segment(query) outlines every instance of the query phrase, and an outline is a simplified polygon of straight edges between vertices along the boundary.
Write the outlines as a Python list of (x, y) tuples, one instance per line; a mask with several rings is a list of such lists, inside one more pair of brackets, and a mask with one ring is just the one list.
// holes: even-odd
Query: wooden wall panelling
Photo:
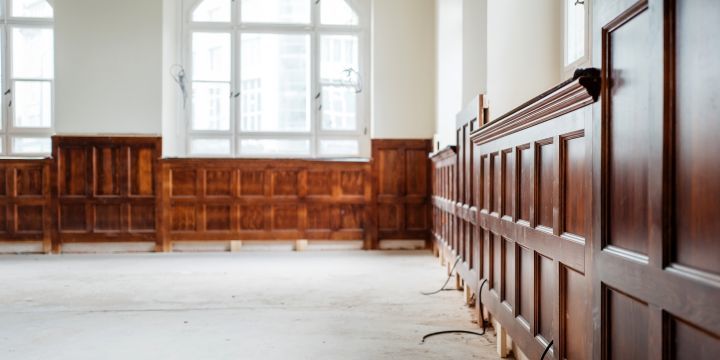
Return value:
[(444, 262), (454, 262), (455, 250), (453, 240), (456, 205), (456, 184), (454, 175), (456, 174), (457, 156), (456, 147), (448, 147), (430, 156), (433, 168), (432, 185), (433, 183), (432, 198), (433, 217), (431, 234), (433, 238), (439, 256), (443, 257)]
[(165, 184), (162, 207), (166, 222), (164, 249), (170, 250), (172, 241), (249, 240), (364, 240), (369, 247), (368, 236), (372, 221), (369, 211), (372, 198), (370, 164), (366, 162), (288, 160), (218, 159), (167, 159), (162, 161), (162, 177)]
[(51, 199), (50, 182), (50, 160), (46, 159), (30, 160), (14, 160), (0, 160), (0, 242), (11, 244), (22, 242), (42, 242), (42, 251), (48, 254), (51, 250), (51, 216), (49, 215)]
[(162, 218), (158, 205), (162, 185), (158, 176), (159, 166), (158, 161), (161, 155), (161, 139), (156, 137), (115, 136), (111, 137), (71, 136), (53, 136), (52, 204), (53, 212), (53, 250), (60, 253), (63, 243), (78, 242), (96, 243), (101, 242), (154, 242), (159, 251), (162, 246), (162, 233), (157, 230), (161, 228)]
[(593, 209), (592, 228), (594, 238), (599, 239), (591, 248), (594, 270), (592, 299), (594, 358), (672, 358), (713, 359), (720, 351), (720, 248), (717, 241), (720, 230), (715, 219), (720, 211), (720, 162), (715, 154), (720, 152), (718, 112), (720, 73), (717, 64), (720, 46), (713, 36), (720, 30), (720, 5), (717, 1), (652, 0), (617, 4), (597, 1), (593, 10), (594, 36), (593, 53), (598, 54), (596, 61), (603, 69), (602, 104), (595, 109), (595, 116), (600, 119), (599, 136), (595, 137), (593, 167), (593, 196), (599, 199)]
[(456, 178), (457, 200), (456, 205), (456, 232), (458, 239), (456, 251), (463, 261), (458, 267), (458, 271), (465, 284), (476, 294), (479, 290), (479, 286), (482, 262), (479, 256), (484, 243), (481, 237), (482, 233), (478, 225), (479, 200), (475, 188), (480, 185), (476, 180), (482, 172), (479, 166), (479, 154), (475, 154), (475, 148), (471, 141), (471, 134), (479, 128), (481, 124), (485, 124), (487, 111), (484, 95), (479, 95), (470, 102), (458, 115), (456, 121), (457, 159)]
[[(411, 239), (421, 239), (429, 241), (430, 225), (430, 163), (428, 156), (432, 148), (432, 142), (428, 140), (376, 140), (372, 140), (372, 153), (374, 185), (374, 197), (377, 207), (376, 214), (378, 233), (377, 240), (390, 239), (406, 240)], [(375, 243), (373, 248), (378, 247)]]
[(592, 330), (587, 317), (591, 310), (590, 304), (591, 284), (587, 261), (590, 251), (591, 182), (590, 178), (593, 130), (591, 105), (597, 96), (589, 85), (596, 84), (600, 73), (595, 70), (576, 72), (576, 77), (563, 83), (511, 112), (483, 126), (471, 136), (480, 173), (475, 186), (479, 231), (484, 237), (481, 278), (488, 279), (488, 291), (483, 291), (481, 297), (484, 304), (524, 353), (531, 358), (539, 358), (550, 341), (554, 342), (549, 359), (588, 358), (592, 350), (587, 341)]

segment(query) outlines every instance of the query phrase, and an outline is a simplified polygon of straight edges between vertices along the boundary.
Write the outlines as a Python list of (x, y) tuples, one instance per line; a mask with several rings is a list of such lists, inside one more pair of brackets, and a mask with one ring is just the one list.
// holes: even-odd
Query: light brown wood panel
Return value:
[(158, 226), (161, 222), (156, 189), (160, 187), (159, 178), (156, 174), (161, 153), (161, 138), (155, 137), (116, 136), (111, 137), (77, 136), (53, 136), (53, 163), (52, 180), (53, 246), (54, 252), (60, 252), (64, 243), (75, 242), (133, 242), (138, 241), (155, 242), (157, 250), (161, 249), (161, 233)]
[(0, 159), (0, 243), (35, 242), (43, 242), (43, 251), (47, 253), (51, 251), (51, 240), (52, 226), (50, 212), (51, 197), (50, 178), (50, 160), (45, 159), (39, 160), (32, 160)]
[(184, 241), (227, 240), (363, 240), (369, 248), (370, 221), (368, 220), (372, 197), (370, 162), (264, 159), (167, 159), (161, 161), (162, 177), (167, 184), (161, 209), (170, 220), (163, 247), (170, 250), (172, 242)]
[(376, 239), (380, 240), (385, 239), (421, 239), (429, 241), (430, 227), (430, 162), (428, 158), (432, 145), (430, 140), (386, 140), (372, 140), (373, 175), (375, 186), (375, 199), (377, 203), (373, 216), (378, 229)]

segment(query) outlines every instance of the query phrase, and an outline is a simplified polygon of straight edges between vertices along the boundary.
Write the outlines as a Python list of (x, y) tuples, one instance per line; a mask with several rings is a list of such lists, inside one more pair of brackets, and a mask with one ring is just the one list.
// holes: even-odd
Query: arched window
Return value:
[(50, 138), (53, 127), (53, 81), (54, 77), (53, 8), (47, 0), (0, 0), (0, 57), (2, 65), (0, 69), (0, 83), (2, 87), (2, 111), (0, 111), (0, 156), (41, 156), (50, 154)]
[(202, 0), (185, 2), (184, 63), (187, 80), (187, 101), (183, 112), (187, 137), (185, 153), (190, 156), (283, 157), (369, 157), (368, 85), (363, 81), (368, 79), (369, 0)]

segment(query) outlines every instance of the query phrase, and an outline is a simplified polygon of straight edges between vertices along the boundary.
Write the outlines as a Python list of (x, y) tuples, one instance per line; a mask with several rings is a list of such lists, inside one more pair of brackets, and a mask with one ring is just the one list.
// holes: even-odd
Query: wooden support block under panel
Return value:
[(495, 330), (496, 335), (497, 349), (498, 355), (502, 358), (507, 358), (509, 354), (508, 338), (507, 333), (503, 326), (498, 322), (493, 322)]
[(241, 251), (241, 250), (243, 243), (242, 241), (231, 241), (230, 244), (230, 248), (231, 252), (237, 252)]
[(306, 251), (308, 246), (308, 240), (296, 240), (295, 243), (295, 251)]

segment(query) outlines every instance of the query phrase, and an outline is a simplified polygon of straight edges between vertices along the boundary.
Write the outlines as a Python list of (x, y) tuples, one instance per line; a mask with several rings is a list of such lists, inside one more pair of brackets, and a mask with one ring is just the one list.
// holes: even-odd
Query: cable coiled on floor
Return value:
[(441, 287), (441, 288), (435, 291), (431, 292), (421, 292), (422, 295), (426, 295), (427, 296), (437, 294), (443, 291), (452, 290), (454, 289), (445, 289), (445, 288), (450, 281), (453, 275), (453, 273), (461, 258), (459, 255), (450, 271), (450, 273), (447, 278), (445, 282)]

